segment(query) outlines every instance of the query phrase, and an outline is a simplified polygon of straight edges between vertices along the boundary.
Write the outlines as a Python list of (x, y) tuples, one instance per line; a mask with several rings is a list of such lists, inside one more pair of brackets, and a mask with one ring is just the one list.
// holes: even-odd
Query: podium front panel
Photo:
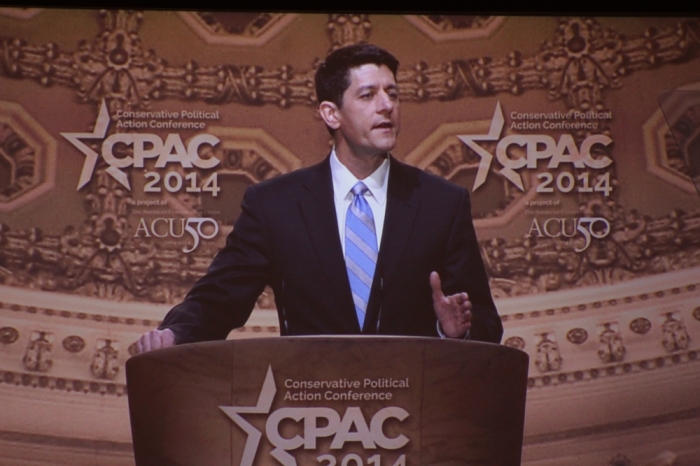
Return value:
[(527, 355), (511, 348), (484, 343), (423, 338), (383, 337), (289, 337), (201, 343), (155, 351), (134, 357), (126, 364), (136, 465), (224, 465), (241, 466), (274, 465), (372, 466), (520, 464), (527, 378)]

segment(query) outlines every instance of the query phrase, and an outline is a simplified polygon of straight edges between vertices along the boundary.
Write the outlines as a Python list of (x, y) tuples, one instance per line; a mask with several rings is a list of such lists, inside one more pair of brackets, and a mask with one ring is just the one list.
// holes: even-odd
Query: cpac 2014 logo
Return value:
[[(381, 448), (387, 450), (394, 450), (404, 447), (410, 440), (402, 434), (389, 438), (384, 432), (384, 423), (389, 419), (395, 419), (401, 422), (409, 416), (408, 412), (402, 408), (394, 406), (386, 407), (376, 412), (368, 423), (359, 407), (348, 407), (342, 416), (334, 409), (323, 407), (283, 407), (270, 412), (276, 389), (272, 370), (269, 366), (256, 406), (219, 406), (248, 436), (240, 462), (240, 466), (252, 466), (263, 434), (241, 415), (246, 414), (268, 414), (265, 429), (265, 435), (274, 448), (269, 454), (284, 466), (297, 466), (296, 458), (288, 451), (300, 448), (307, 450), (316, 450), (318, 438), (332, 438), (330, 450), (342, 449), (347, 442), (360, 442), (366, 450)], [(282, 436), (279, 431), (280, 424), (286, 419), (303, 423), (303, 434), (288, 438)], [(364, 464), (358, 455), (350, 454), (345, 457), (342, 464), (348, 464), (352, 461), (358, 465)], [(327, 461), (329, 465), (335, 465), (335, 456), (326, 454), (317, 458), (318, 462)], [(369, 459), (369, 465), (379, 464), (380, 457), (376, 455)], [(405, 454), (395, 464), (405, 464)]]
[[(79, 133), (65, 132), (60, 134), (85, 155), (85, 160), (81, 173), (77, 189), (79, 190), (90, 182), (100, 156), (109, 166), (105, 171), (129, 191), (131, 191), (130, 181), (123, 169), (130, 167), (144, 168), (146, 159), (155, 159), (155, 168), (165, 168), (169, 164), (177, 163), (184, 169), (211, 169), (219, 164), (220, 160), (214, 157), (200, 158), (200, 148), (206, 145), (214, 147), (221, 141), (211, 134), (199, 134), (190, 139), (186, 146), (178, 133), (171, 133), (164, 139), (155, 134), (145, 133), (116, 133), (106, 137), (110, 121), (110, 117), (105, 100), (103, 101), (92, 133)], [(213, 173), (207, 180), (200, 184), (196, 172), (190, 172), (183, 178), (178, 171), (169, 171), (162, 180), (162, 187), (169, 192), (179, 192), (184, 188), (186, 192), (194, 193), (209, 192), (213, 196), (217, 196), (220, 189), (217, 182), (217, 172)], [(161, 192), (161, 177), (158, 171), (148, 171), (144, 175), (148, 181), (143, 192)], [(113, 151), (118, 144), (131, 148), (133, 155), (117, 157)], [(83, 139), (102, 140), (101, 149), (99, 154), (81, 140)]]
[[(612, 164), (613, 160), (604, 155), (593, 156), (592, 150), (596, 145), (607, 146), (613, 142), (611, 138), (603, 134), (589, 135), (578, 146), (570, 134), (562, 134), (557, 141), (551, 136), (543, 134), (513, 134), (500, 138), (505, 122), (499, 101), (496, 107), (488, 134), (482, 135), (458, 135), (457, 137), (481, 157), (472, 191), (476, 191), (485, 182), (494, 158), (493, 154), (489, 152), (477, 143), (477, 141), (498, 141), (495, 152), (496, 158), (502, 167), (499, 171), (506, 179), (521, 190), (525, 190), (521, 176), (516, 170), (523, 169), (536, 169), (539, 161), (549, 160), (547, 168), (557, 170), (561, 164), (571, 164), (574, 168), (600, 170)], [(556, 181), (557, 188), (564, 193), (576, 189), (580, 192), (602, 191), (606, 197), (612, 189), (607, 172), (600, 178), (595, 186), (590, 186), (589, 173), (583, 173), (575, 180), (570, 172), (564, 172)], [(552, 192), (554, 179), (551, 174), (545, 172), (537, 176), (541, 181), (536, 192)], [(508, 151), (511, 146), (525, 147), (526, 158), (511, 158)]]

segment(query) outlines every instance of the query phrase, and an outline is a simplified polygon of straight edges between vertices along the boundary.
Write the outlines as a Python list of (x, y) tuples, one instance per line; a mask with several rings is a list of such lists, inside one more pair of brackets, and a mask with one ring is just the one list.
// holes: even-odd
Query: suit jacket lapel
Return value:
[(328, 158), (311, 171), (304, 185), (305, 189), (300, 198), (300, 208), (312, 243), (316, 252), (317, 258), (321, 263), (327, 279), (326, 285), (334, 293), (338, 307), (337, 311), (349, 330), (356, 332), (360, 332), (359, 324), (356, 316), (340, 240), (334, 202), (334, 197), (329, 159)]
[(417, 178), (405, 170), (403, 164), (392, 157), (391, 162), (384, 227), (378, 259), (378, 270), (383, 279), (383, 288), (387, 290), (396, 271), (408, 243), (420, 202), (416, 194), (419, 187)]

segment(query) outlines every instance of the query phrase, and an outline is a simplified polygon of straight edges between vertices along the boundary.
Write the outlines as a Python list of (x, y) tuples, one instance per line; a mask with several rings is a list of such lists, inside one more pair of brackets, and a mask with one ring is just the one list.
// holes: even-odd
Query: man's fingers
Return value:
[(457, 304), (463, 305), (469, 302), (467, 293), (463, 292), (462, 293), (458, 293), (454, 295), (454, 298)]
[(466, 310), (464, 311), (458, 315), (457, 320), (460, 324), (468, 323), (471, 321), (472, 315), (470, 311)]
[(175, 345), (174, 334), (170, 329), (166, 329), (161, 332), (161, 347), (170, 347)]
[(444, 295), (441, 288), (441, 281), (439, 276), (437, 272), (433, 271), (430, 275), (429, 279), (432, 290), (433, 297), (434, 301), (443, 299)]
[(159, 330), (155, 329), (144, 334), (140, 337), (136, 345), (137, 353), (145, 353), (157, 349), (169, 347), (175, 345), (174, 334), (170, 329)]
[(151, 350), (153, 350), (158, 349), (162, 347), (161, 340), (161, 335), (160, 331), (156, 330), (155, 330), (150, 333), (150, 344)]
[(140, 339), (139, 340), (139, 345), (141, 350), (140, 352), (142, 353), (147, 352), (151, 350), (151, 344), (150, 331), (149, 333), (142, 335)]

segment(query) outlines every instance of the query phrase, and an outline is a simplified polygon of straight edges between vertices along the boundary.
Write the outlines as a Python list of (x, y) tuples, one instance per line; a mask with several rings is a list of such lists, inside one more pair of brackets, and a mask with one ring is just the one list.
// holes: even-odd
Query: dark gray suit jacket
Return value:
[(282, 335), (353, 334), (383, 334), (417, 336), (437, 336), (429, 275), (431, 271), (439, 272), (445, 295), (466, 291), (473, 305), (471, 339), (500, 343), (503, 329), (490, 292), (471, 217), (469, 194), (465, 189), (391, 158), (385, 221), (375, 277), (364, 326), (360, 329), (354, 308), (337, 226), (329, 158), (322, 163), (251, 186), (245, 193), (240, 216), (224, 247), (214, 259), (206, 275), (196, 283), (184, 301), (168, 313), (161, 327), (173, 329), (178, 343), (225, 338), (231, 329), (244, 325), (264, 287), (269, 284), (274, 292)]

